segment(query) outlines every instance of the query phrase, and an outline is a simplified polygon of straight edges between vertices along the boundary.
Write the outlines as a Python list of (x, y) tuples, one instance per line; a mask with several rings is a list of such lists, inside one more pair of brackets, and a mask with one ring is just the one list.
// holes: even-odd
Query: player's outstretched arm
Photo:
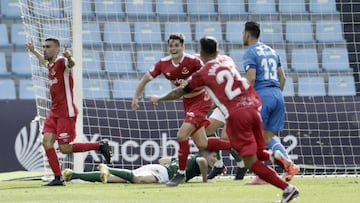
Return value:
[(145, 74), (140, 80), (138, 84), (132, 100), (132, 105), (131, 103), (132, 110), (137, 110), (139, 107), (138, 103), (138, 99), (141, 95), (144, 90), (144, 89), (146, 85), (151, 79), (149, 75), (147, 74)]
[(47, 62), (42, 54), (37, 50), (35, 48), (34, 44), (30, 41), (31, 42), (27, 42), (26, 45), (27, 49), (35, 55), (41, 64), (46, 65), (47, 63)]
[(196, 159), (196, 163), (198, 164), (200, 171), (203, 181), (203, 182), (207, 182), (208, 169), (208, 165), (207, 160), (203, 157), (197, 157)]
[(152, 104), (153, 102), (153, 105), (159, 105), (157, 104), (161, 101), (171, 100), (175, 100), (179, 98), (185, 94), (188, 93), (184, 91), (184, 88), (180, 87), (176, 87), (178, 88), (175, 88), (171, 91), (164, 95), (159, 97), (157, 96), (150, 96), (149, 99)]
[(170, 157), (161, 157), (159, 160), (159, 164), (161, 165), (165, 165), (170, 163), (172, 158)]

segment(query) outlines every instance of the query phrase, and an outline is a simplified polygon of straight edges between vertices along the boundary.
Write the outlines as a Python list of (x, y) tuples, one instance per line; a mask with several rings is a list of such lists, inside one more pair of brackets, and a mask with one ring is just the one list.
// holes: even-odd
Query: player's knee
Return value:
[(62, 144), (64, 145), (59, 145), (59, 149), (62, 153), (67, 154), (73, 153), (72, 152), (72, 146), (69, 144)]

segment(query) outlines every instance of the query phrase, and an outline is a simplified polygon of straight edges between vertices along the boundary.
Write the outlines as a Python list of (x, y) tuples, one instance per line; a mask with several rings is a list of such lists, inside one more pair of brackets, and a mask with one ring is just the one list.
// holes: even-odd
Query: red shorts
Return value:
[(205, 120), (206, 122), (206, 117), (210, 110), (211, 110), (212, 102), (205, 91), (204, 92), (194, 97), (190, 98), (183, 98), (183, 103), (185, 115), (184, 122), (190, 123), (194, 124), (197, 128), (199, 128), (204, 125)]
[(63, 144), (68, 144), (74, 140), (76, 136), (76, 131), (75, 127), (76, 123), (76, 117), (56, 117), (48, 116), (45, 121), (44, 123), (44, 127), (42, 133), (52, 133), (56, 134), (56, 139), (60, 145)]
[(232, 113), (231, 111), (227, 120), (226, 125), (226, 131), (233, 149), (234, 149), (238, 152), (239, 156), (243, 157), (251, 155), (256, 155), (258, 151), (263, 151), (265, 148), (265, 143), (263, 135), (262, 122), (260, 113), (257, 109), (253, 108), (240, 108)]

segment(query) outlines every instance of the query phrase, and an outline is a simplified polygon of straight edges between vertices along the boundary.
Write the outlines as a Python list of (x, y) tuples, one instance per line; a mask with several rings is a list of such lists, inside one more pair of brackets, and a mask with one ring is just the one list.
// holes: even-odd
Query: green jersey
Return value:
[[(200, 169), (196, 161), (196, 158), (200, 156), (197, 155), (189, 155), (187, 160), (186, 175), (186, 182), (191, 179), (201, 174)], [(176, 158), (172, 158), (170, 163), (165, 165), (165, 168), (166, 166), (168, 172), (169, 178), (170, 179), (177, 173), (178, 169), (178, 161)]]

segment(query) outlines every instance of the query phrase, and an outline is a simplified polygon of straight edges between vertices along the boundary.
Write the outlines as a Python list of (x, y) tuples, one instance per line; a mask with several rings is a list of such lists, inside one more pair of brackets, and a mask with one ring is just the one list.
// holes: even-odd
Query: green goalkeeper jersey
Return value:
[[(197, 155), (189, 155), (187, 160), (186, 175), (186, 182), (191, 179), (201, 174), (200, 169), (196, 161), (196, 158), (200, 156)], [(169, 179), (170, 179), (177, 173), (178, 169), (178, 161), (176, 158), (172, 158), (170, 163), (165, 165), (165, 166), (167, 169), (169, 175)]]

